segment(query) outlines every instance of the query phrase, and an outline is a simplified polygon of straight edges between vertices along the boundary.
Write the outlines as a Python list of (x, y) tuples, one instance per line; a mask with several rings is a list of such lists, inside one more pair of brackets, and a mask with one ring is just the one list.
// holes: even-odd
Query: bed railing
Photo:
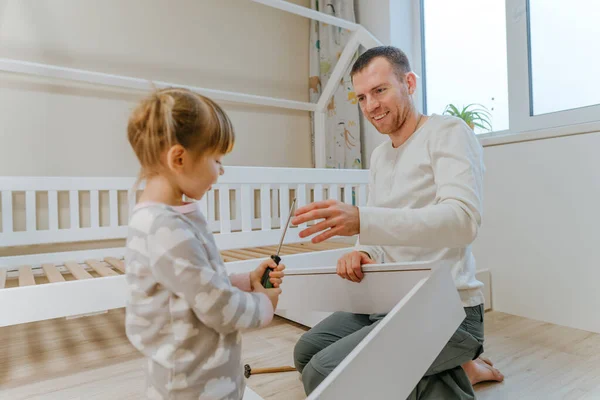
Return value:
[[(134, 191), (135, 178), (29, 177), (0, 177), (1, 208), (0, 257), (2, 247), (124, 239), (127, 234), (127, 222), (141, 190)], [(322, 199), (337, 199), (346, 203), (361, 205), (366, 204), (367, 196), (368, 170), (360, 170), (246, 167), (225, 167), (225, 173), (207, 194), (197, 203), (207, 219), (216, 238), (219, 248), (225, 250), (233, 248), (257, 246), (278, 243), (281, 233), (281, 220), (286, 222), (292, 198), (297, 198), (297, 207)], [(286, 235), (286, 243), (299, 242), (298, 232), (305, 227), (290, 226)]]

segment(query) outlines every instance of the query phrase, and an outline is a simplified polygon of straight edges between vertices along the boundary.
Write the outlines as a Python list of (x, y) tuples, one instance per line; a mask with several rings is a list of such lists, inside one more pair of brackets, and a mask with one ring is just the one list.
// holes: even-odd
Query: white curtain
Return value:
[[(356, 95), (353, 90), (349, 73), (351, 66), (358, 56), (358, 49), (351, 63), (327, 106), (326, 131), (326, 168), (362, 168), (360, 134), (359, 111)], [(322, 90), (325, 86), (352, 32), (329, 24), (311, 20), (310, 39), (310, 75), (309, 80), (310, 102), (317, 102)], [(311, 8), (339, 18), (355, 22), (354, 5), (352, 0), (311, 0)], [(314, 122), (312, 126), (313, 162), (314, 166)]]

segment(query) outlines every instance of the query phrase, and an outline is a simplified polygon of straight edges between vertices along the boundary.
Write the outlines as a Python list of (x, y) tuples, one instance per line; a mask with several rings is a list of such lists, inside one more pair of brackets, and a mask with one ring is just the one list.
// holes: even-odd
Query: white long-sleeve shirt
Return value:
[(370, 164), (369, 195), (366, 207), (360, 207), (360, 234), (355, 248), (370, 254), (373, 259), (380, 263), (440, 260), (451, 262), (453, 277), (464, 307), (476, 306), (483, 303), (482, 283), (475, 279), (476, 266), (471, 247), (481, 225), (484, 165), (482, 148), (473, 131), (460, 119), (449, 116), (433, 114), (407, 141), (397, 148), (393, 148), (391, 140), (384, 142), (372, 152)]

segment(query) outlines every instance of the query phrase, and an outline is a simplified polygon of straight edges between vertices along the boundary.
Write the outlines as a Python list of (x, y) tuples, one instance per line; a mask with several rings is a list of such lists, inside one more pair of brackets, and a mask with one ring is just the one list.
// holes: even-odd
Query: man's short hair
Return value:
[(391, 64), (395, 71), (400, 82), (403, 82), (405, 74), (411, 71), (409, 60), (405, 53), (401, 50), (393, 46), (377, 46), (369, 49), (359, 56), (353, 65), (350, 74), (352, 80), (355, 74), (360, 72), (364, 69), (377, 57), (383, 57)]

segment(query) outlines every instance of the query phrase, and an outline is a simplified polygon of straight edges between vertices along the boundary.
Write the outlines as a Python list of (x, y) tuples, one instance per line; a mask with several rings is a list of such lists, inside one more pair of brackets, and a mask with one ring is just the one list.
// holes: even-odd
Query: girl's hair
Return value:
[(127, 130), (128, 139), (141, 165), (140, 179), (144, 179), (155, 173), (160, 165), (160, 156), (163, 151), (174, 145), (178, 144), (199, 156), (214, 153), (227, 154), (232, 150), (235, 138), (233, 127), (229, 118), (222, 108), (209, 98), (183, 88), (165, 88), (154, 92), (140, 103), (133, 111), (129, 119)]

